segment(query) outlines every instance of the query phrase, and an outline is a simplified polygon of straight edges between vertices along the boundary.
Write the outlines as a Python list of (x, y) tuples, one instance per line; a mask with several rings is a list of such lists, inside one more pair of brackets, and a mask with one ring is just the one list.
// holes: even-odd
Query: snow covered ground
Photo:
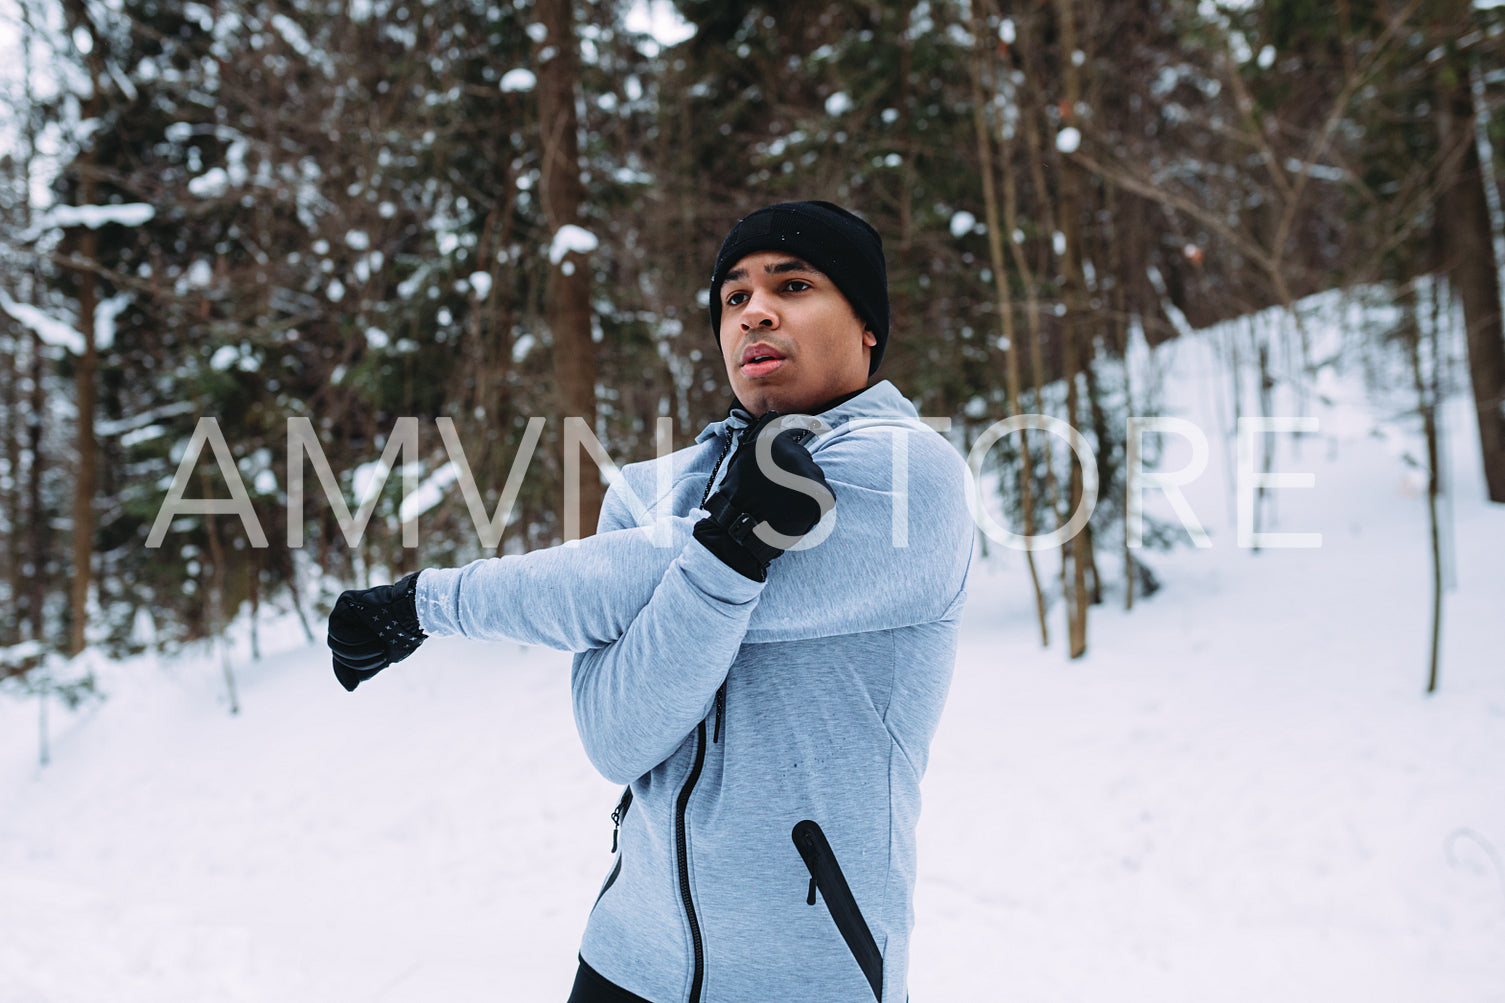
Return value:
[[(1430, 587), (1424, 500), (1389, 439), (1368, 435), (1377, 415), (1348, 380), (1331, 383), (1321, 431), (1294, 452), (1283, 438), (1275, 469), (1315, 472), (1315, 487), (1278, 491), (1279, 530), (1323, 533), (1321, 549), (1246, 551), (1236, 548), (1220, 439), (1210, 338), (1160, 349), (1170, 407), (1209, 429), (1213, 465), (1186, 491), (1214, 546), (1148, 555), (1165, 588), (1126, 614), (1117, 593), (1092, 613), (1089, 656), (1067, 661), (1059, 609), (1052, 611), (1052, 647), (1041, 650), (1021, 554), (997, 549), (977, 566), (954, 685), (926, 780), (910, 991), (916, 1003), (951, 1000), (1485, 1003), (1505, 999), (1505, 507), (1485, 504), (1467, 402), (1447, 409), (1457, 589), (1447, 596), (1440, 693), (1424, 697)], [(287, 625), (256, 664), (237, 651), (242, 714), (226, 714), (217, 661), (205, 655), (100, 666), (107, 701), (74, 716), (54, 710), (52, 765), (36, 766), (35, 704), (0, 699), (0, 1003), (235, 1001), (563, 1001), (586, 913), (611, 862), (611, 820), (618, 789), (595, 776), (573, 734), (566, 655), (441, 639), (351, 696), (333, 681), (326, 651)], [(1104, 573), (1117, 579), (1118, 556), (1102, 555)]]

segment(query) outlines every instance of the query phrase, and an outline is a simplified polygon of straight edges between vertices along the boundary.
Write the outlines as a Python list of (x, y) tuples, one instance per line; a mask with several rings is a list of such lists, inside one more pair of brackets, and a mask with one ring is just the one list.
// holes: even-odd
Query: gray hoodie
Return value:
[(618, 808), (617, 858), (590, 915), (580, 951), (582, 959), (611, 982), (655, 1003), (904, 1002), (922, 776), (951, 677), (973, 538), (963, 460), (945, 439), (919, 422), (911, 404), (886, 380), (818, 416), (831, 428), (806, 443), (834, 492), (837, 507), (809, 538), (823, 540), (773, 561), (765, 583), (751, 581), (724, 565), (691, 537), (704, 500), (750, 417), (739, 410), (703, 430), (695, 445), (662, 459), (626, 466), (608, 492), (596, 536), (560, 547), (421, 573), (415, 598), (427, 634), (512, 639), (576, 652), (572, 676), (575, 717), (588, 756), (605, 777), (629, 785)]

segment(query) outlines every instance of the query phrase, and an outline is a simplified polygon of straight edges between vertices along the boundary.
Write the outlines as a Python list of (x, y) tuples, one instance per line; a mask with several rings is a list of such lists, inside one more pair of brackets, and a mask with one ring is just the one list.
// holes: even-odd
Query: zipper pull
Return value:
[(722, 729), (722, 722), (725, 711), (725, 699), (726, 683), (724, 680), (716, 693), (716, 724), (713, 735), (713, 744), (719, 743)]
[(812, 906), (816, 904), (817, 884), (815, 877), (812, 875), (810, 881), (807, 899), (807, 905)]
[(611, 818), (614, 824), (612, 845), (611, 852), (615, 854), (618, 848), (618, 833), (628, 805), (631, 799), (631, 788), (627, 787), (617, 807), (611, 814)]

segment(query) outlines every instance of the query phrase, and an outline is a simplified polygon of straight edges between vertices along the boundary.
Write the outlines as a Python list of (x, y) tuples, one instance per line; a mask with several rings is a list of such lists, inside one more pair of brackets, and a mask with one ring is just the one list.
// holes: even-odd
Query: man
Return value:
[[(887, 345), (889, 312), (881, 238), (868, 224), (829, 202), (800, 202), (764, 207), (736, 224), (720, 250), (710, 283), (710, 314), (737, 404), (690, 447), (661, 460), (629, 465), (605, 497), (598, 535), (571, 545), (414, 575), (393, 586), (344, 594), (329, 618), (336, 673), (349, 690), (435, 633), (510, 639), (575, 651), (572, 679), (575, 718), (586, 751), (603, 776), (628, 786), (613, 816), (616, 859), (588, 918), (571, 1002), (749, 1003), (905, 1001), (920, 781), (951, 676), (972, 540), (961, 457), (886, 380), (869, 386)], [(656, 522), (670, 544), (640, 529)], [(814, 415), (784, 427), (778, 415)]]

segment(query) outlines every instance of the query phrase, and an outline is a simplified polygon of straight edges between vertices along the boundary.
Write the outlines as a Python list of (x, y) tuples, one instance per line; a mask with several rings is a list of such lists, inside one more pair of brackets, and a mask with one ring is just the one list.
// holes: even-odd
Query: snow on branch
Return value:
[(453, 462), (447, 462), (421, 484), (416, 492), (403, 498), (399, 510), (399, 521), (410, 522), (439, 504), (444, 499), (444, 489), (460, 477), (460, 471)]
[(130, 227), (142, 225), (155, 216), (155, 207), (145, 203), (129, 203), (106, 205), (60, 206), (49, 209), (32, 229), (33, 234), (51, 228), (83, 226), (93, 229), (112, 223)]
[(1340, 168), (1314, 163), (1307, 163), (1291, 156), (1286, 162), (1286, 169), (1294, 173), (1304, 173), (1316, 179), (1334, 182), (1342, 182), (1350, 180), (1351, 175), (1346, 171)]
[(278, 12), (269, 21), (288, 45), (311, 65), (321, 71), (326, 78), (333, 78), (334, 68), (327, 53), (312, 44), (301, 26), (291, 18)]
[(566, 255), (573, 252), (587, 254), (595, 250), (599, 243), (598, 238), (591, 232), (573, 224), (566, 224), (559, 229), (554, 236), (549, 253), (550, 264), (558, 265)]
[(102, 301), (98, 303), (95, 315), (95, 347), (102, 351), (110, 349), (114, 345), (116, 330), (116, 320), (132, 302), (131, 293), (123, 292)]
[(18, 322), (34, 331), (45, 344), (61, 347), (77, 355), (83, 355), (86, 347), (84, 336), (73, 325), (50, 316), (34, 306), (15, 302), (5, 292), (0, 292), (0, 308)]
[(503, 93), (524, 92), (533, 90), (536, 85), (536, 76), (530, 71), (523, 68), (515, 68), (507, 72), (501, 79), (499, 87)]
[(168, 418), (188, 414), (193, 414), (199, 406), (193, 401), (178, 401), (118, 420), (105, 420), (96, 422), (96, 431), (103, 436), (114, 436), (140, 430)]

